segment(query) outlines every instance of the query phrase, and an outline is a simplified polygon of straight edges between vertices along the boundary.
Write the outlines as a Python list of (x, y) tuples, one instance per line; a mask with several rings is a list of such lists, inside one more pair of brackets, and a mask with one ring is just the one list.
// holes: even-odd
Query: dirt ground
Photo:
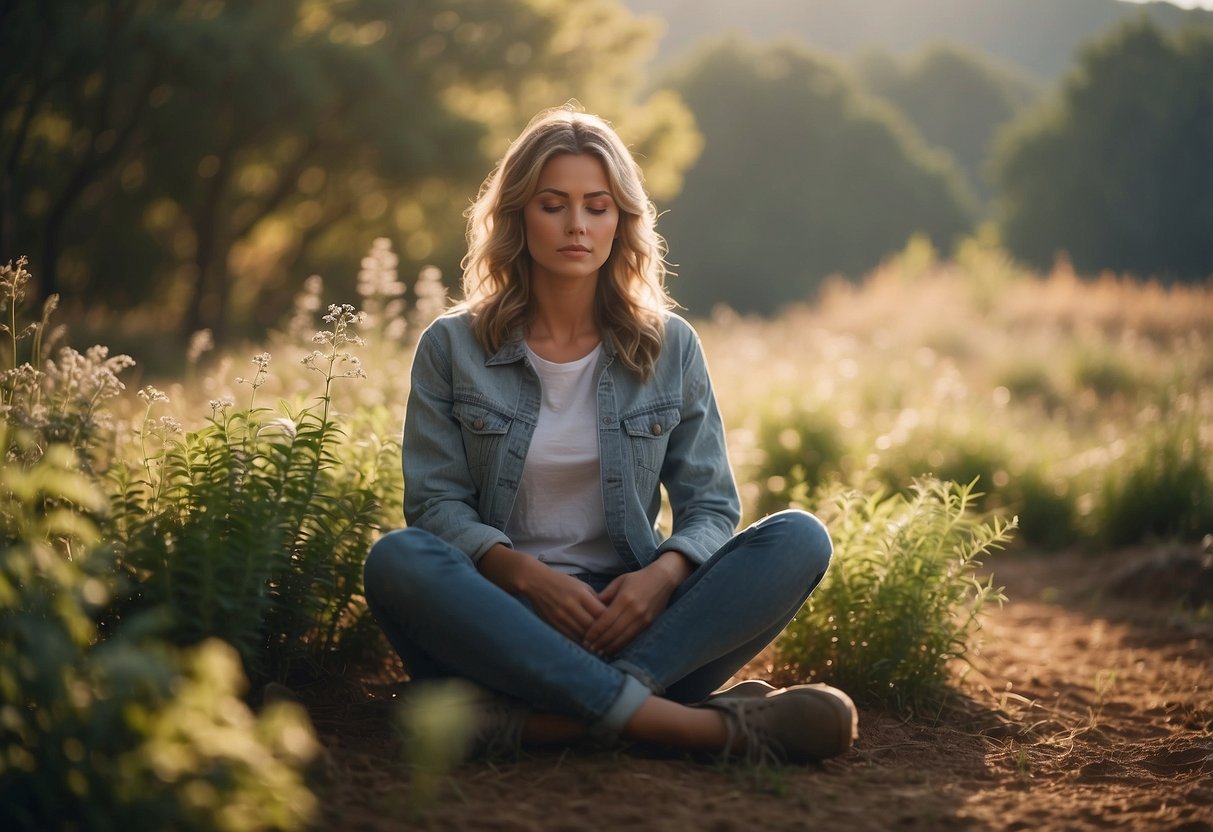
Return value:
[(394, 685), (372, 686), (351, 701), (312, 701), (310, 709), (329, 755), (320, 794), (326, 809), (320, 828), (340, 830), (468, 830), (588, 832), (595, 830), (952, 830), (1213, 830), (1213, 555), (1196, 547), (1133, 550), (1107, 556), (1002, 554), (990, 563), (1010, 602), (989, 612), (973, 667), (958, 676), (956, 705), (930, 718), (903, 719), (876, 709), (861, 709), (860, 740), (846, 757), (807, 767), (753, 769), (648, 753), (576, 750), (538, 752), (515, 764), (470, 764), (441, 779), (428, 799), (404, 762), (388, 718)]

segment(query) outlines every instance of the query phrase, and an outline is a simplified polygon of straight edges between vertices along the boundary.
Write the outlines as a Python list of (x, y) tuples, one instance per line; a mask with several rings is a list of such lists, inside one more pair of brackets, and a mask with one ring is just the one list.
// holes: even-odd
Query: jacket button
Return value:
[(476, 417), (473, 421), (473, 428), (476, 430), (482, 430), (485, 425), (484, 419), (481, 417)]
[(662, 425), (659, 423), (654, 423), (651, 428), (651, 432), (655, 435), (661, 435), (663, 431)]

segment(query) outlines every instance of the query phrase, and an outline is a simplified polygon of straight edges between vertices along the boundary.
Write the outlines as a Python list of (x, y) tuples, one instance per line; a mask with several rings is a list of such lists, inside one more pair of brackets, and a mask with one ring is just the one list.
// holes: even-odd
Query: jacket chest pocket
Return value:
[(501, 445), (512, 423), (512, 419), (481, 404), (469, 402), (455, 401), (452, 413), (461, 425), (465, 452), (469, 466), (475, 473), (490, 465), (496, 460)]
[(650, 478), (654, 487), (663, 463), (671, 432), (680, 422), (680, 414), (678, 408), (664, 408), (624, 418), (622, 423), (628, 439), (636, 466), (648, 475), (644, 478), (647, 482)]

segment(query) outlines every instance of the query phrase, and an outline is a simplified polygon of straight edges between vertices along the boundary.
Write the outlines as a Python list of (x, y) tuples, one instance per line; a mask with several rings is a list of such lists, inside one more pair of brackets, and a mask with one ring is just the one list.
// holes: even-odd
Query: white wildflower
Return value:
[(166, 394), (151, 385), (147, 385), (137, 392), (137, 396), (149, 405), (159, 402), (169, 403), (169, 399)]
[(209, 329), (202, 329), (195, 332), (191, 335), (186, 354), (186, 359), (188, 364), (192, 365), (196, 364), (203, 354), (214, 349), (215, 344), (212, 331)]
[(260, 425), (257, 430), (257, 434), (258, 438), (265, 438), (282, 437), (293, 440), (297, 433), (297, 427), (295, 423), (287, 417), (283, 416), (265, 422)]

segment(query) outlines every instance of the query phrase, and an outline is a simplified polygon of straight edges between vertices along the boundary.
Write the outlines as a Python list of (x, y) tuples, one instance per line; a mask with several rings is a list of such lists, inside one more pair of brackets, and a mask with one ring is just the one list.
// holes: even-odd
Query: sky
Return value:
[[(1213, 0), (1166, 0), (1172, 4), (1185, 8), (1201, 8), (1213, 10)], [(1127, 2), (1134, 2), (1138, 3), (1145, 2), (1149, 2), (1149, 0), (1127, 0)]]

